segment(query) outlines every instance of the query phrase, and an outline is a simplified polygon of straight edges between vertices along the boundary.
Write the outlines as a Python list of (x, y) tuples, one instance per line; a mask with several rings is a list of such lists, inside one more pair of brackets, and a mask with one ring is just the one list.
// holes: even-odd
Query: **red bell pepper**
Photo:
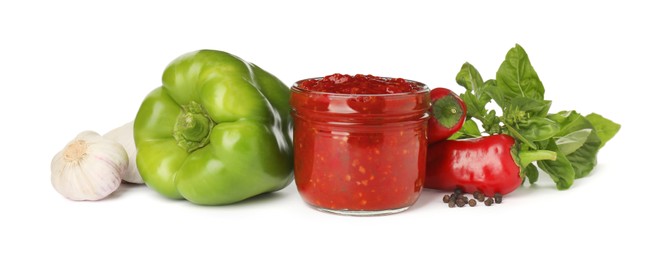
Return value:
[(514, 137), (504, 134), (499, 134), (470, 139), (448, 140), (432, 144), (428, 149), (427, 167), (425, 187), (435, 189), (451, 191), (458, 188), (467, 193), (479, 191), (488, 196), (493, 196), (497, 193), (504, 195), (513, 191), (523, 183), (522, 169), (534, 160), (555, 160), (556, 153), (548, 151), (531, 151), (519, 153)]
[(466, 116), (466, 106), (462, 99), (457, 94), (446, 88), (435, 88), (431, 90), (430, 95), (431, 101), (430, 116), (428, 124), (428, 143), (430, 144), (447, 139), (459, 130), (463, 126)]

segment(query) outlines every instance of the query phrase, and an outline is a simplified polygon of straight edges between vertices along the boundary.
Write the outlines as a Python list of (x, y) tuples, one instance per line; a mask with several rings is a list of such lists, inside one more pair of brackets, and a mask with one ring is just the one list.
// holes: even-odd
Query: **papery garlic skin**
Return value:
[(51, 167), (52, 174), (51, 181), (54, 188), (65, 197), (72, 200), (99, 200), (106, 197), (119, 188), (121, 181), (121, 175), (128, 165), (128, 157), (123, 146), (115, 141), (102, 137), (98, 133), (91, 131), (84, 131), (78, 135), (75, 139), (68, 143), (65, 148), (53, 157)]
[(133, 126), (134, 120), (122, 126), (117, 128), (105, 134), (102, 136), (111, 139), (121, 144), (124, 148), (128, 156), (129, 162), (127, 169), (122, 173), (122, 179), (127, 182), (140, 184), (144, 183), (136, 164), (136, 159), (137, 151), (134, 140), (133, 131)]

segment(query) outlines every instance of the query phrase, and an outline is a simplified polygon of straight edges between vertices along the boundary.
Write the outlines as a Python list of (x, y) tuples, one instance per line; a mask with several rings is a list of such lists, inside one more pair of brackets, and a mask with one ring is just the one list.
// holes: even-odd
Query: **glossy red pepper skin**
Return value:
[(429, 112), (431, 116), (430, 116), (428, 124), (428, 135), (427, 135), (429, 144), (445, 140), (461, 129), (465, 121), (466, 113), (466, 106), (462, 99), (454, 92), (446, 88), (435, 88), (431, 90), (430, 95), (432, 105)]
[(508, 135), (501, 134), (470, 139), (450, 140), (442, 141), (429, 146), (425, 187), (428, 188), (452, 191), (458, 188), (465, 192), (470, 193), (477, 191), (483, 192), (487, 196), (494, 196), (495, 192), (504, 195), (513, 191), (521, 185), (523, 180), (520, 174), (520, 168), (513, 155), (517, 152), (515, 148), (515, 139)]

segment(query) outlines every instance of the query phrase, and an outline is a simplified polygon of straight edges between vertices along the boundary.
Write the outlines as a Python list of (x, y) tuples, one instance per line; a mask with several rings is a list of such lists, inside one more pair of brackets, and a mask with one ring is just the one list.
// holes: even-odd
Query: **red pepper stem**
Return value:
[(531, 151), (527, 151), (519, 152), (518, 157), (519, 155), (519, 160), (520, 166), (522, 169), (529, 165), (532, 162), (542, 160), (552, 160), (552, 161), (556, 160), (557, 155), (556, 152), (547, 150), (529, 150)]
[(457, 128), (454, 132), (460, 128), (462, 119), (461, 119), (465, 113), (462, 109), (460, 102), (461, 102), (456, 95), (447, 95), (435, 100), (432, 104), (432, 114), (436, 119), (441, 126), (447, 129), (452, 129)]

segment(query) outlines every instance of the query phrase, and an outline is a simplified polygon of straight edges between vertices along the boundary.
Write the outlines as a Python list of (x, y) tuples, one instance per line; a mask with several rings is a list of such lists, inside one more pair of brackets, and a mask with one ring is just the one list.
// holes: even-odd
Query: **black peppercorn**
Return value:
[(486, 199), (485, 198), (484, 194), (478, 191), (475, 191), (473, 195), (475, 199), (476, 199), (481, 202), (482, 202)]
[(457, 199), (461, 199), (465, 201), (468, 201), (468, 199), (465, 195), (461, 194), (459, 194), (457, 198)]
[(450, 195), (446, 195), (448, 194), (444, 195), (442, 200), (443, 200), (444, 203), (448, 203), (450, 199)]
[(493, 200), (490, 196), (489, 198), (487, 198), (484, 202), (486, 206), (491, 206), (493, 202)]
[(498, 204), (502, 203), (502, 195), (500, 193), (496, 193), (494, 196), (495, 203)]
[(475, 199), (470, 199), (468, 202), (469, 206), (472, 207), (476, 206), (477, 203)]
[(451, 194), (449, 198), (449, 201), (454, 202), (456, 202), (456, 200), (458, 196), (455, 194)]
[(464, 207), (462, 206), (466, 205), (466, 203), (463, 199), (459, 198), (456, 201), (457, 206), (460, 207)]

